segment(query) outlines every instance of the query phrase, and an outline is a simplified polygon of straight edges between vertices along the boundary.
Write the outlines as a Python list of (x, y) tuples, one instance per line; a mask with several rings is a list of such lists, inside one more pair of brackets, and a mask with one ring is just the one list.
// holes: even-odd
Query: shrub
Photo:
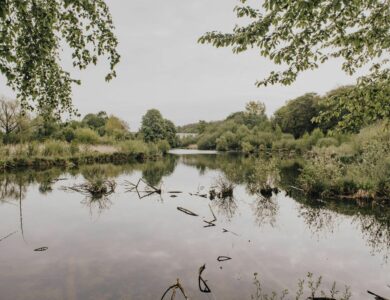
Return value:
[(158, 142), (157, 145), (159, 151), (164, 154), (168, 153), (168, 152), (170, 149), (171, 148), (169, 142), (165, 140), (162, 140)]
[(241, 143), (241, 151), (244, 153), (250, 153), (254, 152), (254, 147), (248, 142), (245, 141)]
[(126, 153), (138, 155), (141, 154), (147, 154), (149, 153), (149, 149), (147, 144), (144, 142), (140, 140), (133, 140), (129, 141), (121, 142), (119, 145), (122, 152), (126, 152)]
[(91, 129), (89, 128), (79, 128), (75, 130), (75, 140), (76, 140), (81, 143), (91, 144), (95, 144), (99, 142), (99, 137), (97, 133)]
[(75, 131), (71, 128), (66, 128), (65, 130), (64, 128), (63, 135), (66, 141), (70, 143), (71, 142), (75, 139)]

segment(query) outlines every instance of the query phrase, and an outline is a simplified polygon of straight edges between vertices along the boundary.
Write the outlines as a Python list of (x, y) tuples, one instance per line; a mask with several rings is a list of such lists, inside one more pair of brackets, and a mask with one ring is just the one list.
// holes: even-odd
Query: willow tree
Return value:
[[(238, 18), (247, 18), (241, 25), (236, 25), (232, 32), (226, 33), (214, 31), (206, 33), (198, 41), (202, 43), (208, 43), (218, 47), (232, 47), (234, 53), (240, 53), (252, 48), (256, 49), (260, 55), (270, 60), (278, 65), (282, 65), (282, 71), (273, 71), (266, 77), (256, 82), (257, 87), (276, 84), (289, 85), (295, 81), (300, 73), (318, 68), (323, 63), (333, 58), (342, 59), (342, 70), (351, 75), (364, 66), (370, 66), (370, 73), (358, 80), (355, 95), (359, 98), (328, 98), (330, 108), (336, 106), (340, 109), (357, 113), (364, 118), (375, 119), (385, 117), (390, 118), (390, 95), (387, 87), (379, 94), (372, 91), (390, 85), (389, 59), (390, 41), (390, 1), (384, 0), (266, 0), (254, 7), (248, 4), (246, 0), (241, 0), (234, 10)], [(345, 117), (340, 121), (339, 128), (346, 128), (355, 127), (354, 118)], [(324, 114), (322, 118), (328, 118), (339, 112), (335, 110), (328, 114)], [(368, 106), (367, 110), (362, 108)]]
[(64, 112), (75, 113), (71, 98), (72, 84), (80, 84), (79, 80), (73, 79), (69, 71), (64, 69), (61, 63), (61, 50), (66, 47), (70, 49), (73, 66), (80, 69), (85, 69), (88, 65), (97, 63), (99, 57), (108, 58), (110, 69), (106, 77), (107, 82), (116, 76), (115, 67), (119, 61), (120, 57), (116, 49), (118, 43), (113, 31), (114, 27), (108, 7), (104, 0), (0, 0), (0, 71), (6, 78), (8, 85), (17, 92), (17, 97), (24, 110), (35, 110), (42, 113), (59, 115)]

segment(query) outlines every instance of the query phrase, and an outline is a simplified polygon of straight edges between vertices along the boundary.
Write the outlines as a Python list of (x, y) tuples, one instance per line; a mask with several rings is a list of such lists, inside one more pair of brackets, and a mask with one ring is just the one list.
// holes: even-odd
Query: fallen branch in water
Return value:
[(202, 274), (205, 269), (206, 269), (206, 265), (205, 264), (199, 268), (198, 280), (199, 290), (203, 293), (211, 293), (211, 291), (207, 284), (207, 282), (202, 278)]
[(213, 216), (213, 220), (210, 221), (204, 220), (204, 222), (209, 225), (206, 225), (204, 226), (205, 228), (210, 227), (216, 226), (215, 221), (216, 223), (217, 219), (210, 205), (209, 206), (210, 210)]
[(375, 300), (390, 300), (388, 299), (383, 297), (378, 295), (379, 294), (376, 294), (368, 290), (367, 293), (371, 295), (375, 296)]
[(15, 231), (2, 238), (0, 238), (0, 242), (13, 235), (19, 231)]
[[(141, 199), (152, 195), (155, 194), (161, 195), (162, 191), (161, 188), (158, 188), (149, 184), (144, 180), (141, 177), (137, 182), (136, 184), (133, 183), (129, 181), (125, 181), (125, 185), (127, 185), (130, 187), (126, 189), (126, 192), (135, 192), (137, 193), (139, 198)], [(144, 190), (140, 190), (139, 187), (142, 182), (145, 186)], [(141, 196), (141, 193), (146, 193), (146, 194)]]
[(186, 214), (193, 216), (198, 216), (197, 214), (187, 209), (181, 207), (177, 207), (177, 211), (178, 210)]
[(184, 290), (182, 286), (179, 281), (179, 279), (177, 279), (177, 283), (171, 286), (166, 290), (161, 298), (161, 300), (163, 300), (167, 294), (168, 294), (171, 289), (172, 291), (171, 300), (175, 299), (176, 294), (176, 290), (179, 289), (184, 297), (185, 299), (189, 299), (186, 295)]
[[(125, 181), (125, 185), (129, 187), (126, 190), (126, 192), (135, 192), (137, 193), (139, 198), (141, 199), (156, 194), (161, 195), (163, 191), (162, 191), (161, 187), (156, 187), (147, 183), (144, 179), (140, 178), (137, 182), (136, 184), (129, 181)], [(177, 197), (177, 194), (181, 194), (183, 192), (181, 191), (174, 190), (172, 191), (168, 191), (165, 193), (171, 194), (171, 198)], [(143, 183), (144, 187), (143, 189), (139, 188), (141, 183)], [(145, 195), (140, 195), (143, 194)]]

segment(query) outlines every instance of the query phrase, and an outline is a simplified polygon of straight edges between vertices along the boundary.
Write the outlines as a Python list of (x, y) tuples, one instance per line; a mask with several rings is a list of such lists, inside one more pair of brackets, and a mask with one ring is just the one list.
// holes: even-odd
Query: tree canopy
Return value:
[[(257, 49), (261, 56), (268, 58), (277, 65), (282, 65), (287, 68), (282, 71), (273, 71), (265, 78), (256, 82), (256, 86), (265, 86), (278, 83), (285, 85), (293, 83), (301, 72), (318, 68), (323, 63), (332, 58), (340, 58), (342, 62), (342, 69), (349, 74), (354, 74), (357, 69), (367, 65), (371, 66), (369, 75), (360, 79), (356, 87), (355, 98), (329, 99), (338, 109), (354, 112), (353, 116), (345, 115), (344, 120), (338, 124), (342, 128), (355, 127), (355, 117), (370, 118), (390, 117), (388, 110), (381, 112), (380, 108), (385, 100), (388, 106), (389, 100), (366, 90), (375, 90), (379, 87), (388, 89), (390, 82), (389, 66), (390, 38), (390, 2), (379, 0), (315, 0), (311, 1), (265, 0), (262, 5), (256, 8), (247, 4), (247, 0), (240, 0), (241, 4), (234, 9), (238, 18), (248, 18), (244, 25), (236, 25), (231, 33), (225, 33), (214, 31), (206, 33), (198, 41), (202, 43), (208, 43), (218, 47), (232, 47), (234, 53), (240, 53), (252, 48)], [(338, 112), (332, 111), (323, 115), (323, 118), (333, 118)], [(372, 108), (368, 111), (364, 110), (366, 103)]]
[(317, 117), (319, 112), (319, 96), (314, 93), (309, 93), (289, 101), (282, 107), (275, 112), (273, 122), (280, 127), (282, 131), (288, 133), (293, 134), (295, 138), (301, 137), (305, 132), (309, 133), (315, 129), (317, 125), (313, 122), (313, 118)]
[(168, 141), (171, 146), (174, 147), (177, 145), (176, 131), (176, 127), (170, 120), (164, 119), (162, 115), (159, 110), (155, 109), (149, 109), (143, 117), (141, 126), (140, 131), (142, 135), (145, 142), (157, 142), (163, 140)]
[(0, 72), (5, 75), (8, 85), (17, 92), (17, 97), (24, 110), (35, 110), (46, 115), (51, 114), (58, 116), (64, 112), (74, 113), (71, 96), (72, 84), (81, 82), (71, 77), (69, 71), (65, 70), (61, 64), (60, 52), (65, 45), (71, 49), (73, 66), (84, 70), (88, 65), (97, 63), (99, 55), (108, 58), (110, 70), (105, 79), (110, 80), (116, 76), (115, 67), (119, 61), (120, 57), (116, 49), (118, 43), (113, 31), (114, 27), (108, 7), (104, 0), (0, 0)]

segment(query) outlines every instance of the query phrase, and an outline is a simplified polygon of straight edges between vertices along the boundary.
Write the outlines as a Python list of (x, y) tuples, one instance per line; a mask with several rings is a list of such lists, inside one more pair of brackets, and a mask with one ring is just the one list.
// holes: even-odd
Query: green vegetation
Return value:
[[(305, 160), (300, 163), (300, 172), (296, 175), (299, 180), (294, 184), (303, 190), (307, 195), (324, 198), (349, 198), (373, 200), (378, 201), (390, 201), (390, 132), (386, 117), (381, 121), (374, 122), (375, 118), (361, 122), (349, 132), (341, 132), (337, 130), (338, 124), (351, 114), (347, 111), (341, 111), (338, 119), (322, 119), (321, 114), (326, 113), (326, 109), (334, 109), (328, 107), (328, 99), (342, 97), (349, 94), (354, 87), (342, 87), (328, 93), (323, 97), (310, 93), (289, 101), (270, 118), (265, 115), (265, 107), (257, 102), (258, 109), (253, 108), (254, 102), (247, 106), (245, 111), (234, 113), (222, 121), (206, 123), (202, 122), (202, 132), (199, 131), (200, 123), (182, 127), (188, 131), (191, 130), (198, 135), (188, 138), (181, 139), (181, 145), (191, 147), (195, 143), (199, 149), (226, 151), (236, 151), (244, 153), (282, 155), (288, 157), (301, 155)], [(258, 179), (262, 177), (262, 171), (253, 176)]]
[(68, 71), (64, 70), (61, 63), (60, 50), (66, 45), (72, 52), (71, 58), (74, 66), (81, 70), (92, 64), (96, 64), (99, 57), (105, 57), (109, 60), (110, 71), (105, 80), (110, 80), (116, 76), (115, 67), (119, 61), (120, 57), (116, 49), (118, 42), (113, 32), (114, 28), (108, 7), (104, 0), (64, 1), (38, 1), (0, 0), (0, 72), (5, 75), (8, 85), (18, 93), (18, 98), (24, 110), (35, 110), (46, 117), (54, 115), (59, 118), (62, 113), (67, 112), (74, 113), (71, 96), (72, 84), (80, 84), (79, 80), (73, 79)]
[(144, 115), (142, 119), (142, 123), (140, 131), (145, 142), (157, 142), (162, 140), (166, 140), (173, 147), (177, 147), (176, 129), (175, 125), (170, 120), (164, 119), (159, 111), (155, 109), (151, 109)]
[(265, 86), (279, 83), (285, 85), (292, 84), (301, 72), (315, 69), (328, 60), (334, 58), (342, 59), (342, 70), (351, 75), (364, 66), (370, 65), (370, 74), (359, 79), (356, 86), (351, 89), (351, 93), (338, 97), (329, 97), (326, 106), (334, 108), (325, 111), (320, 118), (325, 121), (329, 121), (335, 118), (342, 118), (338, 123), (338, 128), (351, 130), (376, 120), (390, 117), (390, 111), (388, 103), (389, 95), (390, 72), (388, 56), (390, 48), (388, 35), (390, 28), (389, 16), (390, 6), (389, 1), (373, 0), (358, 0), (353, 2), (340, 0), (309, 1), (267, 0), (259, 4), (250, 4), (245, 0), (241, 0), (234, 10), (238, 18), (246, 19), (243, 25), (236, 25), (231, 33), (208, 32), (199, 39), (199, 43), (209, 43), (216, 47), (232, 47), (234, 53), (239, 53), (255, 48), (260, 55), (270, 60), (275, 64), (287, 66), (284, 71), (273, 71), (264, 79), (256, 83), (257, 86)]
[(308, 155), (307, 163), (303, 167), (302, 172), (299, 178), (300, 184), (305, 192), (315, 196), (328, 197), (337, 197), (356, 198), (373, 200), (390, 199), (390, 132), (382, 122), (363, 129), (359, 134), (351, 136), (350, 140), (339, 145), (333, 145), (332, 141), (322, 148), (316, 147)]
[[(263, 104), (259, 102), (250, 102), (247, 106), (245, 111), (233, 113), (224, 120), (202, 124), (202, 133), (198, 129), (200, 123), (181, 127), (198, 135), (187, 137), (181, 139), (181, 146), (186, 147), (196, 144), (199, 149), (204, 150), (237, 151), (247, 153), (255, 153), (267, 151), (279, 151), (294, 152), (302, 154), (310, 150), (315, 146), (322, 147), (329, 145), (338, 145), (346, 139), (348, 139), (348, 134), (332, 133), (332, 136), (326, 134), (335, 127), (329, 127), (328, 123), (322, 125), (314, 123), (314, 119), (319, 113), (322, 98), (314, 94), (307, 94), (303, 96), (289, 101), (288, 103), (277, 111), (272, 118), (268, 118), (265, 113), (265, 108)], [(261, 106), (261, 109), (253, 109), (253, 105)]]
[[(145, 115), (141, 130), (137, 133), (131, 133), (126, 122), (115, 116), (108, 116), (106, 112), (100, 112), (96, 114), (87, 114), (83, 119), (64, 122), (54, 118), (33, 117), (22, 113), (19, 102), (1, 98), (0, 103), (0, 169), (14, 169), (20, 167), (46, 168), (54, 166), (71, 166), (80, 164), (103, 163), (113, 162), (118, 163), (123, 163), (135, 160), (155, 159), (167, 153), (171, 147), (177, 145), (176, 128), (172, 122), (163, 118), (158, 110), (151, 110)], [(156, 135), (154, 127), (161, 125), (162, 130), (160, 135)], [(150, 120), (150, 114), (160, 117), (156, 120)], [(152, 130), (148, 130), (148, 123), (152, 126)]]

